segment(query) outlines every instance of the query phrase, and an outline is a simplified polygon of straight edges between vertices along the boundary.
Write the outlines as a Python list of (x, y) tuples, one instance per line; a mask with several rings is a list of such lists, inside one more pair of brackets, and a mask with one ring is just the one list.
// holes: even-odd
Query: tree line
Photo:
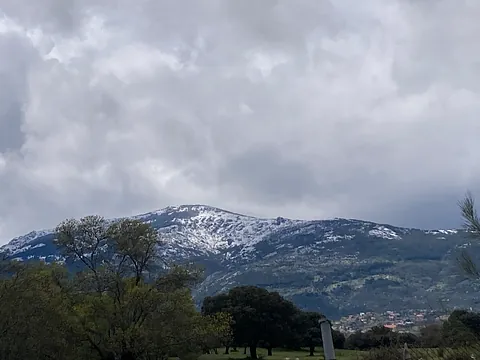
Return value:
[[(206, 297), (203, 302), (202, 311), (203, 316), (211, 316), (217, 314), (228, 314), (231, 319), (231, 336), (216, 343), (215, 347), (224, 347), (227, 355), (231, 349), (243, 348), (245, 355), (248, 347), (250, 358), (257, 359), (257, 347), (266, 348), (270, 357), (273, 353), (273, 348), (281, 348), (295, 350), (308, 349), (311, 356), (314, 356), (315, 348), (323, 346), (319, 321), (325, 317), (321, 313), (301, 310), (291, 302), (285, 299), (276, 292), (270, 292), (264, 289), (252, 286), (241, 286), (211, 297)], [(385, 347), (401, 347), (406, 343), (411, 346), (427, 348), (454, 347), (477, 345), (480, 339), (480, 313), (471, 312), (464, 310), (454, 310), (446, 321), (427, 325), (421, 328), (419, 333), (403, 332), (394, 331), (381, 325), (372, 327), (366, 331), (358, 331), (347, 336), (336, 330), (332, 330), (334, 345), (335, 349), (348, 349), (365, 351)]]
[[(217, 343), (217, 347), (224, 346), (226, 355), (231, 348), (243, 347), (246, 355), (248, 347), (250, 358), (257, 359), (257, 347), (267, 348), (268, 356), (272, 356), (274, 348), (285, 348), (296, 350), (303, 348), (308, 348), (311, 356), (314, 355), (315, 347), (322, 346), (322, 340), (320, 322), (324, 317), (322, 313), (301, 310), (292, 303), (284, 298), (277, 292), (270, 292), (265, 289), (253, 286), (240, 286), (231, 289), (227, 292), (205, 298), (203, 302), (202, 311), (203, 316), (214, 316), (220, 314), (227, 314), (231, 319), (231, 336), (227, 338), (221, 343)], [(345, 336), (340, 332), (333, 329), (332, 334), (335, 348), (344, 348)]]

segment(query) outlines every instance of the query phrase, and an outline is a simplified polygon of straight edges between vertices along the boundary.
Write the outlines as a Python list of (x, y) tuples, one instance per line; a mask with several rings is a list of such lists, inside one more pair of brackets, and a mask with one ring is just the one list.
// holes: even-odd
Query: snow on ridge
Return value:
[(327, 231), (324, 236), (324, 240), (320, 241), (317, 241), (316, 244), (324, 243), (337, 242), (341, 241), (342, 240), (351, 240), (355, 237), (352, 235), (336, 235), (332, 232), (334, 231)]
[(200, 205), (186, 205), (170, 206), (160, 209), (146, 213), (135, 216), (133, 218), (143, 218), (155, 215), (161, 215), (165, 214), (170, 215), (177, 213), (194, 212), (216, 214), (227, 214), (239, 216), (245, 218), (260, 219), (255, 217), (241, 214), (218, 208), (206, 205)]
[(394, 231), (393, 230), (381, 225), (378, 225), (367, 233), (371, 236), (373, 236), (388, 239), (401, 239), (401, 236), (400, 236)]
[[(298, 223), (303, 221), (283, 219), (284, 218), (270, 219), (261, 219), (243, 215), (205, 206), (191, 206), (182, 211), (191, 211), (196, 213), (192, 216), (187, 218), (179, 217), (173, 219), (174, 225), (169, 228), (162, 231), (170, 234), (176, 234), (173, 241), (180, 242), (182, 238), (198, 247), (202, 247), (209, 251), (218, 252), (218, 250), (230, 247), (243, 246), (251, 246), (259, 242), (267, 235), (278, 229)], [(170, 215), (174, 215), (174, 212), (169, 212)]]
[(9, 254), (9, 256), (12, 256), (28, 250), (32, 250), (38, 248), (40, 248), (45, 246), (47, 245), (43, 243), (39, 243), (32, 246), (30, 243), (28, 243), (23, 246), (10, 249), (7, 250)]
[(0, 247), (1, 250), (14, 254), (27, 250), (31, 247), (30, 243), (41, 237), (54, 233), (54, 229), (43, 229), (45, 230), (34, 231), (22, 236), (16, 237), (6, 244)]
[(430, 230), (425, 232), (428, 234), (434, 234), (432, 235), (442, 234), (446, 235), (457, 234), (458, 232), (458, 230), (454, 229), (450, 229), (444, 230), (441, 229), (437, 230)]

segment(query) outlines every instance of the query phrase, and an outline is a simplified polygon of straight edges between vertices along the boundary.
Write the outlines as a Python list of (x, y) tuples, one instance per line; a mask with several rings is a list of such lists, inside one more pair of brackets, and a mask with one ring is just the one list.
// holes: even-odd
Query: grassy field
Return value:
[[(458, 356), (463, 355), (465, 359), (470, 359), (472, 353), (480, 360), (480, 348), (470, 349), (444, 349), (444, 354), (440, 354), (438, 349), (420, 349), (410, 348), (410, 354), (412, 359), (434, 360), (441, 360), (446, 357), (456, 354)], [(267, 356), (267, 349), (258, 348), (257, 353), (258, 357), (264, 360), (316, 360), (323, 359), (323, 349), (317, 348), (314, 357), (310, 357), (308, 351), (286, 351), (282, 349), (274, 349), (272, 357)], [(224, 354), (224, 348), (218, 348), (218, 354), (209, 354), (200, 356), (200, 360), (239, 360), (246, 359), (249, 355), (247, 350), (247, 355), (243, 355), (243, 348), (239, 348), (239, 352), (232, 352), (228, 355)], [(364, 355), (368, 355), (368, 352), (364, 352), (351, 350), (337, 350), (335, 352), (337, 360), (361, 360)], [(401, 352), (400, 348), (386, 348), (384, 354), (382, 349), (373, 350), (376, 354), (376, 358), (392, 358), (391, 355), (397, 351)], [(378, 352), (376, 351), (380, 351), (380, 357)]]
[[(290, 360), (302, 360), (323, 359), (323, 351), (321, 348), (317, 348), (314, 357), (310, 357), (308, 351), (286, 351), (282, 349), (274, 349), (272, 356), (267, 357), (267, 350), (259, 348), (257, 351), (258, 358), (262, 357), (266, 360), (284, 360), (288, 358)], [(231, 352), (228, 355), (224, 354), (224, 348), (218, 348), (218, 354), (208, 354), (200, 356), (200, 360), (228, 360), (245, 359), (248, 355), (248, 350), (246, 355), (243, 354), (243, 348), (239, 348), (237, 352)], [(361, 353), (353, 350), (335, 350), (337, 360), (359, 360)]]

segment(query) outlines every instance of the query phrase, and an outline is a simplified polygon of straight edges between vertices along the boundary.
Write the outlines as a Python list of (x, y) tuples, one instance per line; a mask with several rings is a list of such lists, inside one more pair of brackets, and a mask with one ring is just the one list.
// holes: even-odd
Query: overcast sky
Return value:
[(468, 189), (477, 195), (480, 188), (480, 0), (309, 0), (260, 1), (104, 0), (0, 0), (0, 243), (31, 230), (52, 227), (65, 218), (97, 213), (109, 217), (135, 214), (177, 204), (201, 203), (259, 216), (306, 218), (350, 217), (423, 228), (460, 226), (457, 202)]

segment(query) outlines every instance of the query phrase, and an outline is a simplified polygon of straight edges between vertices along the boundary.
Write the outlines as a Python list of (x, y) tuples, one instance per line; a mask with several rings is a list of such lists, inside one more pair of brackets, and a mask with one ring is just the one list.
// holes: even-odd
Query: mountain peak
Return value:
[(170, 206), (163, 209), (136, 216), (136, 219), (149, 222), (159, 229), (161, 235), (167, 237), (169, 243), (176, 243), (183, 246), (188, 243), (200, 251), (217, 252), (228, 247), (245, 246), (254, 244), (261, 240), (264, 236), (279, 228), (295, 223), (304, 222), (281, 218), (269, 219), (257, 218), (206, 205), (195, 204), (197, 205), (188, 205)]
[(180, 214), (182, 213), (187, 216), (191, 216), (195, 214), (203, 214), (204, 216), (208, 214), (229, 214), (244, 217), (253, 217), (246, 215), (242, 214), (211, 206), (202, 204), (185, 204), (183, 205), (169, 206), (158, 210), (142, 214), (137, 216), (137, 218), (154, 215), (168, 214), (171, 215), (175, 213)]

